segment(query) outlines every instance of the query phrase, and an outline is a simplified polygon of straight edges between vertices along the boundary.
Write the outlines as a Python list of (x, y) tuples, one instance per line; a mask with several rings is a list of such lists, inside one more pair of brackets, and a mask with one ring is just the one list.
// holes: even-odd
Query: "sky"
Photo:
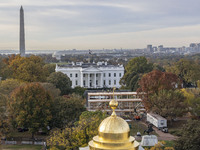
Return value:
[(0, 0), (0, 50), (19, 50), (19, 11), (22, 4), (24, 9), (26, 50), (52, 50), (81, 49), (130, 49), (145, 48), (147, 44), (152, 44), (154, 46), (163, 45), (166, 47), (174, 47), (189, 46), (190, 43), (200, 43), (200, 13), (199, 8), (200, 4), (200, 0)]

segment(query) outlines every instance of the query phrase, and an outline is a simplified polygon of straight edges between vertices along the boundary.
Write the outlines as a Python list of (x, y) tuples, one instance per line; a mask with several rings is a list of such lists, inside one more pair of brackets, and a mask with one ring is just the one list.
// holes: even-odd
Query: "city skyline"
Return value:
[(125, 1), (119, 0), (112, 0), (108, 1), (104, 0), (100, 1), (96, 0), (78, 0), (74, 1), (70, 0), (66, 1), (62, 0), (55, 1), (51, 0), (47, 1), (42, 0), (22, 0), (18, 1), (14, 0), (2, 0), (0, 3), (0, 16), (1, 20), (0, 29), (1, 34), (0, 37), (1, 40), (0, 49), (18, 49), (19, 37), (19, 10), (22, 4), (25, 12), (24, 16), (25, 24), (26, 44), (27, 50), (35, 49), (36, 50), (53, 49), (57, 50), (64, 49), (106, 49), (121, 48), (128, 49), (145, 48), (147, 44), (158, 45), (163, 45), (167, 47), (172, 47), (187, 46), (191, 43), (199, 43), (200, 35), (200, 20), (198, 19), (200, 14), (198, 8), (200, 1), (196, 0), (189, 1), (185, 0), (180, 1), (176, 0), (161, 1), (157, 0), (152, 1), (146, 0), (142, 1), (130, 0)]

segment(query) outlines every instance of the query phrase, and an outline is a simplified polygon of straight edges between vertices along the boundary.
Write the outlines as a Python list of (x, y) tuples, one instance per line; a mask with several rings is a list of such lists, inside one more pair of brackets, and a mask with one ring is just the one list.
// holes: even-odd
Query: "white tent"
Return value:
[(143, 137), (142, 135), (142, 140), (140, 144), (142, 146), (153, 146), (158, 143), (158, 141), (157, 136), (153, 135), (144, 135)]

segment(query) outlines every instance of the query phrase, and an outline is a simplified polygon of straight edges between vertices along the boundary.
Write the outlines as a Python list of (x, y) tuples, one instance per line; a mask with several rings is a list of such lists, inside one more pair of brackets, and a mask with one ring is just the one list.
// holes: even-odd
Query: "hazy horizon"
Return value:
[(200, 1), (196, 0), (172, 0), (164, 1), (156, 0), (152, 1), (146, 0), (141, 1), (135, 0), (109, 0), (75, 0), (56, 0), (58, 1), (50, 0), (47, 1), (43, 0), (1, 0), (0, 5), (0, 18), (1, 22), (0, 27), (0, 40), (1, 38), (0, 50), (19, 50), (19, 12), (21, 5), (23, 6), (25, 18), (25, 34), (26, 50), (46, 50), (89, 49), (137, 49), (144, 48), (149, 44), (156, 45), (154, 46), (163, 45), (166, 47), (176, 47), (187, 46), (191, 43), (200, 43), (200, 13), (199, 9)]

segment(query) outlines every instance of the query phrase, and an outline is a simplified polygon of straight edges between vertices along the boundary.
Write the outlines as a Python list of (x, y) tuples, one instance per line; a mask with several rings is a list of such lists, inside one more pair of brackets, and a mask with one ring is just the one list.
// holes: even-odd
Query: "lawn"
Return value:
[(166, 147), (174, 147), (174, 143), (176, 142), (172, 141), (163, 141), (166, 143), (165, 146)]
[[(147, 135), (142, 133), (144, 133), (144, 129), (145, 130), (149, 128), (143, 123), (141, 122), (143, 121), (135, 121), (136, 120), (127, 123), (130, 125), (131, 125), (130, 131), (130, 135), (132, 136), (136, 136), (138, 131), (139, 132), (142, 134), (140, 135)], [(159, 135), (155, 132), (150, 133), (157, 136)]]
[(142, 123), (141, 121), (132, 121), (128, 123), (130, 124), (128, 125), (131, 125), (130, 131), (130, 135), (133, 136), (134, 136), (138, 133), (136, 132), (140, 132), (142, 135), (145, 129), (146, 131), (147, 127), (143, 124)]
[(42, 150), (42, 146), (34, 145), (0, 145), (0, 149), (3, 150)]

